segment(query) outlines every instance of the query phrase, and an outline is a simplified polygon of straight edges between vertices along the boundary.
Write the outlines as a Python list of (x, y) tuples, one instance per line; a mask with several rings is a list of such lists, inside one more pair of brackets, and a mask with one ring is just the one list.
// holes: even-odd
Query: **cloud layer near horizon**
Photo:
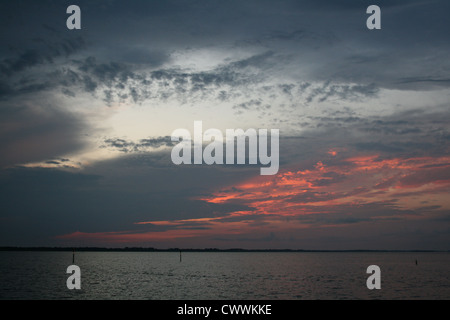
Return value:
[[(449, 225), (449, 149), (450, 53), (448, 39), (449, 22), (446, 13), (450, 8), (447, 1), (378, 1), (382, 11), (382, 30), (371, 32), (365, 27), (367, 1), (167, 1), (78, 1), (82, 11), (82, 30), (70, 31), (65, 27), (67, 1), (8, 1), (0, 3), (0, 131), (1, 245), (70, 245), (77, 244), (177, 246), (324, 248), (449, 249)], [(250, 166), (175, 166), (170, 162), (171, 132), (178, 128), (191, 128), (194, 120), (203, 120), (205, 128), (280, 128), (280, 171), (277, 176), (261, 179), (258, 168)]]

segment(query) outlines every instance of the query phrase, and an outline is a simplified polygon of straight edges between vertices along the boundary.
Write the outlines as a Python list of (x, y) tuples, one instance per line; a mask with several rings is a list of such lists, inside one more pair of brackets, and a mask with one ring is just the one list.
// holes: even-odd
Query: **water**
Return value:
[[(72, 252), (0, 252), (0, 299), (107, 299), (196, 300), (201, 299), (236, 300), (361, 299), (450, 299), (450, 253), (357, 253), (249, 252), (184, 252), (182, 263), (177, 252), (77, 252), (75, 264), (81, 268), (81, 290), (67, 290), (66, 281), (69, 276), (66, 272), (67, 267), (72, 264)], [(366, 286), (366, 268), (373, 263), (381, 267), (381, 290), (368, 290)]]

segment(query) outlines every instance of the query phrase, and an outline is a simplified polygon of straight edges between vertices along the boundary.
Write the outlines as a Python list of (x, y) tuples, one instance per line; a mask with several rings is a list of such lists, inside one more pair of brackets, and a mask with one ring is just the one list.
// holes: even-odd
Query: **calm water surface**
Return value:
[[(152, 252), (144, 253), (122, 252), (77, 252), (75, 264), (81, 268), (81, 290), (67, 290), (66, 281), (69, 276), (66, 272), (67, 267), (72, 264), (72, 252), (0, 252), (0, 299), (185, 299), (189, 300), (204, 299), (234, 300), (239, 299), (268, 299), (272, 300), (317, 299), (450, 299), (450, 253), (286, 253), (264, 252), (226, 253), (220, 252), (183, 253), (182, 263), (177, 252)], [(366, 286), (366, 268), (373, 264), (381, 267), (381, 290), (368, 290)]]

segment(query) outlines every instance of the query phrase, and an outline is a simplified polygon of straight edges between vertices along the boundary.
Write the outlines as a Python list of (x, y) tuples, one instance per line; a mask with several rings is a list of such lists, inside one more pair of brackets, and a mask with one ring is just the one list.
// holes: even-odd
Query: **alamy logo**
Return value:
[(71, 274), (67, 280), (66, 283), (68, 289), (70, 290), (77, 289), (77, 290), (81, 289), (81, 271), (78, 265), (70, 265), (67, 269), (67, 273)]
[(366, 282), (366, 285), (369, 290), (377, 289), (381, 289), (381, 270), (379, 266), (375, 265), (370, 265), (367, 269), (366, 273), (371, 274), (368, 278)]
[[(261, 175), (273, 175), (277, 173), (279, 169), (279, 129), (270, 129), (270, 154), (269, 156), (268, 129), (248, 129), (245, 131), (242, 129), (226, 129), (225, 137), (219, 129), (208, 129), (203, 134), (202, 121), (195, 121), (193, 139), (190, 132), (185, 129), (177, 129), (172, 133), (171, 138), (172, 142), (180, 142), (173, 147), (171, 155), (172, 162), (177, 165), (184, 164), (205, 164), (209, 165), (216, 164), (247, 164), (247, 159), (249, 164), (254, 165), (259, 163), (263, 165), (270, 165), (260, 169)], [(210, 143), (203, 148), (203, 142), (208, 142)], [(248, 138), (248, 158), (247, 153), (246, 142)], [(226, 154), (224, 160), (224, 144)], [(193, 158), (192, 155), (192, 146), (193, 148)]]

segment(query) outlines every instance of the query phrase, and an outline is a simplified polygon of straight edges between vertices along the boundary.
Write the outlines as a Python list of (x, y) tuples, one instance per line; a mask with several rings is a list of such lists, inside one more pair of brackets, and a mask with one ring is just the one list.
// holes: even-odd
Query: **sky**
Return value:
[[(219, 1), (215, 0), (159, 1), (130, 0), (76, 1), (48, 0), (40, 1), (0, 1), (0, 246), (93, 246), (116, 247), (290, 249), (333, 250), (371, 249), (378, 250), (450, 250), (450, 41), (449, 1), (442, 0), (393, 1), (271, 0)], [(193, 132), (194, 121), (202, 121), (204, 129), (279, 129), (279, 171), (275, 175), (260, 176), (260, 165), (173, 165), (171, 132), (182, 127)], [(368, 30), (366, 8), (374, 3), (381, 8), (381, 30)], [(81, 8), (81, 29), (68, 30), (66, 8), (73, 3)]]

